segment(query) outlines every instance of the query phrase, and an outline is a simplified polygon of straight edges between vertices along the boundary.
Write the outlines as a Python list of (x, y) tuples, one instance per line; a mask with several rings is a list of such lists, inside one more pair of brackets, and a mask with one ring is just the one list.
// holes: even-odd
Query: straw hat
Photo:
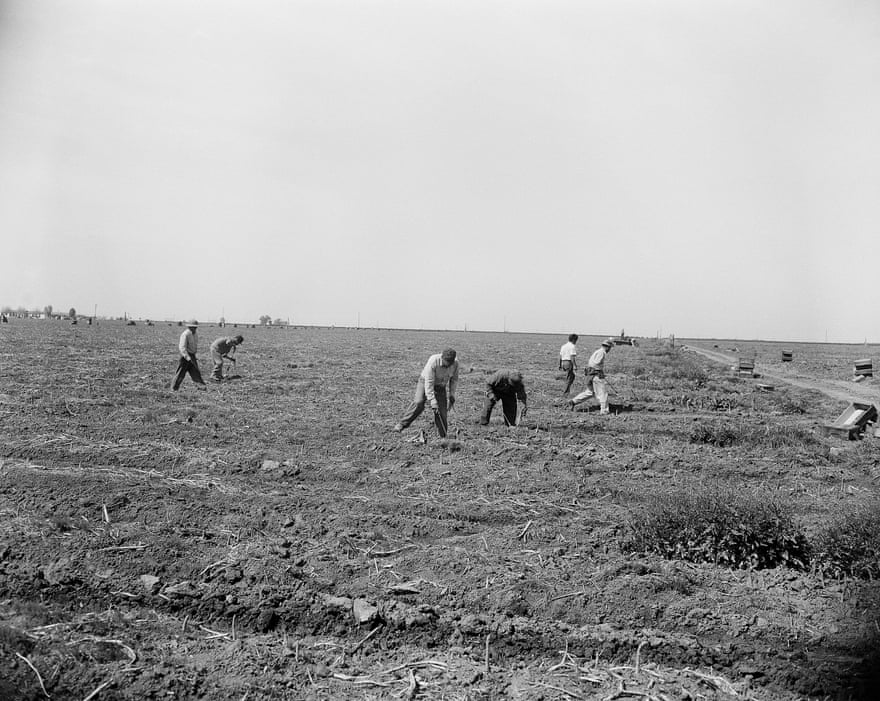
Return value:
[(197, 328), (199, 324), (197, 320), (193, 319), (190, 320), (186, 322), (186, 326), (189, 328)]

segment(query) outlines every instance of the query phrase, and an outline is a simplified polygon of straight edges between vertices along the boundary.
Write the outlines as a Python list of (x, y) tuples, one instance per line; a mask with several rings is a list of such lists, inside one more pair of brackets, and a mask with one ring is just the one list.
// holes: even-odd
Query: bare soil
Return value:
[[(217, 336), (243, 333), (236, 379), (199, 389), (187, 379), (177, 394), (168, 389), (176, 363), (177, 326), (103, 322), (97, 327), (15, 319), (0, 328), (0, 699), (546, 699), (873, 699), (879, 686), (880, 585), (789, 569), (735, 570), (628, 552), (622, 547), (631, 515), (664, 490), (702, 480), (763, 487), (791, 504), (809, 534), (845, 507), (876, 498), (880, 476), (880, 440), (844, 442), (817, 431), (846, 407), (847, 395), (877, 397), (875, 381), (851, 382), (852, 360), (876, 354), (877, 347), (795, 346), (795, 364), (776, 362), (783, 344), (751, 344), (759, 372), (840, 389), (839, 397), (777, 380), (771, 393), (729, 371), (735, 341), (688, 343), (727, 356), (714, 360), (652, 341), (614, 348), (607, 360), (614, 415), (566, 411), (556, 367), (561, 336), (354, 329), (200, 328), (201, 371), (210, 374), (208, 344)], [(406, 406), (426, 356), (449, 345), (458, 348), (463, 372), (449, 440), (438, 440), (427, 415), (401, 435), (389, 430)], [(477, 425), (486, 376), (500, 367), (518, 368), (526, 377), (531, 412), (519, 427)], [(791, 428), (812, 437), (801, 446), (738, 445), (724, 448), (691, 441), (694, 427), (705, 423)], [(581, 338), (583, 357), (600, 339)]]

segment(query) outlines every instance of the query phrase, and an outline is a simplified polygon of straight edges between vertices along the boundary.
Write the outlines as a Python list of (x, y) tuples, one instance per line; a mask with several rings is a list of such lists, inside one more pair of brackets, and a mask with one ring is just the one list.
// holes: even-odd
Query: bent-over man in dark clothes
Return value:
[(527, 397), (521, 372), (514, 370), (499, 370), (487, 380), (487, 390), (480, 421), (481, 425), (489, 425), (492, 410), (497, 402), (501, 401), (504, 420), (505, 425), (513, 426), (517, 425), (517, 398), (523, 403), (520, 418), (524, 418), (527, 413)]
[(223, 337), (215, 339), (211, 344), (210, 349), (212, 354), (213, 368), (211, 378), (215, 381), (222, 381), (224, 377), (223, 373), (224, 359), (229, 359), (234, 365), (235, 361), (235, 349), (243, 342), (243, 338), (240, 334), (234, 337)]

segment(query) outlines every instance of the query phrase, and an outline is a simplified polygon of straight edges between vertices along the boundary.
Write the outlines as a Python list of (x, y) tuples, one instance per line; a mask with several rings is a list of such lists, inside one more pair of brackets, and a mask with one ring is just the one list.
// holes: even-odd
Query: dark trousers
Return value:
[(566, 385), (563, 394), (568, 394), (575, 379), (574, 363), (570, 360), (561, 361), (561, 369), (566, 372)]
[(499, 396), (492, 393), (488, 393), (484, 402), (480, 420), (480, 425), (489, 425), (491, 414), (496, 403), (500, 400), (502, 404), (502, 411), (505, 425), (510, 426), (515, 426), (517, 422), (517, 401), (515, 393), (504, 394)]
[(204, 385), (205, 383), (200, 372), (196, 356), (192, 354), (192, 360), (190, 361), (181, 356), (179, 360), (179, 364), (172, 385), (172, 390), (178, 390), (187, 372), (195, 383)]
[[(427, 397), (425, 392), (424, 379), (420, 377), (416, 387), (412, 402), (399, 422), (403, 428), (407, 428), (423, 411), (427, 402)], [(447, 398), (446, 387), (441, 385), (434, 385), (434, 391), (438, 406), (438, 410), (434, 412), (434, 423), (440, 437), (445, 437), (447, 433), (448, 422), (447, 417)]]

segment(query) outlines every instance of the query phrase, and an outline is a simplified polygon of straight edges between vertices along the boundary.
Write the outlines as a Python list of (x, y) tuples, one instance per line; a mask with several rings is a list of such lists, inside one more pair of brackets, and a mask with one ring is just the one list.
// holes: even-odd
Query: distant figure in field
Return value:
[(568, 402), (570, 410), (595, 395), (600, 405), (600, 414), (609, 414), (607, 384), (606, 386), (604, 365), (606, 356), (615, 343), (610, 339), (602, 342), (601, 346), (591, 355), (585, 373), (587, 377), (587, 388)]
[(517, 423), (517, 399), (522, 402), (522, 409), (519, 418), (524, 418), (527, 413), (527, 398), (522, 375), (518, 370), (499, 370), (492, 375), (487, 382), (487, 390), (480, 419), (480, 425), (489, 425), (492, 411), (498, 401), (502, 402), (502, 411), (505, 425), (514, 427)]
[(179, 348), (180, 356), (178, 368), (173, 381), (172, 390), (178, 390), (187, 372), (195, 383), (203, 387), (205, 383), (200, 372), (196, 355), (198, 342), (197, 335), (198, 322), (194, 320), (186, 321), (186, 328), (179, 338)]
[(234, 337), (224, 337), (218, 338), (212, 342), (210, 348), (212, 356), (213, 368), (211, 378), (216, 381), (222, 381), (223, 377), (223, 373), (224, 359), (228, 359), (234, 364), (236, 361), (234, 356), (236, 348), (243, 342), (243, 338), (240, 334)]
[(451, 348), (430, 356), (418, 380), (412, 402), (399, 422), (394, 426), (394, 430), (399, 432), (408, 427), (423, 411), (428, 402), (434, 412), (434, 422), (440, 437), (446, 437), (448, 425), (447, 419), (448, 410), (453, 408), (455, 401), (455, 391), (459, 376), (459, 365), (456, 351)]
[(575, 379), (575, 373), (577, 365), (576, 361), (577, 351), (576, 344), (578, 340), (578, 335), (573, 333), (568, 336), (568, 342), (563, 345), (560, 350), (559, 369), (566, 372), (566, 385), (563, 394), (567, 396)]

